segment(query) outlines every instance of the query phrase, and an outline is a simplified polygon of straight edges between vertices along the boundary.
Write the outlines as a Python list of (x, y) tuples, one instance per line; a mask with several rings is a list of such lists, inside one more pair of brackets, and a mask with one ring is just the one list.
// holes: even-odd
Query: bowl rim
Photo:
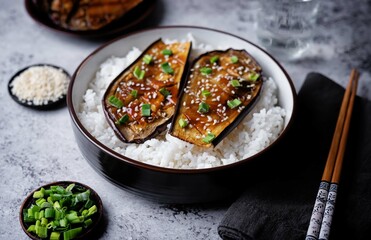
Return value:
[(68, 180), (64, 181), (57, 181), (48, 183), (41, 186), (33, 190), (26, 196), (22, 202), (19, 212), (19, 218), (20, 224), (23, 230), (26, 234), (26, 235), (32, 239), (42, 239), (38, 237), (27, 231), (27, 229), (23, 221), (23, 210), (32, 197), (34, 192), (40, 190), (38, 189), (44, 188), (55, 185), (63, 185), (70, 184), (74, 183), (74, 184), (82, 186), (86, 189), (89, 189), (94, 196), (95, 196), (96, 204), (98, 209), (97, 213), (98, 213), (97, 219), (89, 229), (81, 235), (75, 238), (76, 239), (82, 239), (89, 235), (90, 233), (94, 231), (102, 219), (103, 213), (103, 204), (101, 199), (99, 195), (94, 189), (87, 185), (76, 181), (71, 181)]
[[(67, 92), (67, 106), (73, 123), (86, 138), (98, 148), (110, 155), (133, 166), (153, 171), (180, 174), (197, 174), (209, 172), (223, 171), (224, 170), (234, 168), (243, 165), (256, 159), (277, 144), (279, 139), (285, 136), (292, 125), (296, 114), (297, 102), (297, 94), (292, 80), (284, 67), (270, 54), (265, 50), (257, 45), (246, 39), (241, 37), (221, 30), (205, 27), (186, 25), (170, 25), (166, 26), (160, 26), (142, 29), (137, 31), (131, 32), (115, 38), (105, 43), (97, 48), (86, 57), (79, 65), (73, 74)], [(257, 153), (249, 157), (233, 163), (209, 168), (191, 169), (180, 169), (163, 167), (149, 164), (127, 157), (111, 149), (96, 139), (83, 125), (80, 121), (74, 109), (72, 101), (72, 92), (76, 77), (87, 62), (103, 49), (114, 42), (127, 38), (133, 35), (139, 34), (144, 32), (165, 29), (173, 29), (189, 28), (215, 32), (231, 36), (237, 38), (250, 44), (262, 51), (277, 64), (284, 74), (289, 84), (291, 92), (291, 97), (293, 100), (293, 108), (291, 117), (288, 122), (287, 125), (276, 139), (265, 148)]]

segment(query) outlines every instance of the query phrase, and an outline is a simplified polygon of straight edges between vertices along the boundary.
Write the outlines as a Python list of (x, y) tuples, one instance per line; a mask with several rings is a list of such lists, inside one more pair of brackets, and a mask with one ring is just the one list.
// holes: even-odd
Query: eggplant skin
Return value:
[(191, 42), (178, 42), (166, 44), (160, 39), (153, 43), (129, 66), (120, 73), (110, 84), (106, 90), (102, 100), (103, 111), (108, 122), (118, 138), (124, 142), (129, 143), (141, 143), (156, 136), (165, 130), (170, 122), (175, 112), (175, 108), (179, 92), (180, 83), (184, 77), (191, 49)]
[(255, 59), (245, 50), (236, 50), (231, 48), (224, 51), (218, 50), (204, 53), (194, 60), (188, 73), (187, 77), (182, 84), (182, 90), (179, 97), (175, 114), (170, 127), (169, 133), (173, 136), (190, 143), (203, 147), (214, 147), (234, 129), (243, 119), (247, 115), (258, 99), (263, 82), (262, 77), (262, 69)]

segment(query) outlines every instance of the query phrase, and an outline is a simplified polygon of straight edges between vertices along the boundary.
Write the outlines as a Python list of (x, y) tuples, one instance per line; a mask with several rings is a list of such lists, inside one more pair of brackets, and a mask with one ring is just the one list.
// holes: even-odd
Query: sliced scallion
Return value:
[(213, 133), (209, 133), (201, 140), (206, 143), (210, 143), (215, 139), (215, 135)]
[(215, 63), (219, 60), (219, 56), (216, 55), (210, 58), (210, 62), (211, 64)]
[(236, 56), (232, 56), (230, 59), (231, 63), (237, 63), (238, 61), (238, 57)]
[(182, 128), (184, 128), (188, 125), (188, 121), (186, 119), (180, 118), (178, 124), (179, 122), (179, 126)]
[(170, 49), (164, 49), (163, 51), (162, 49), (162, 54), (165, 55), (169, 56), (173, 54), (172, 50)]
[(109, 104), (117, 108), (122, 108), (123, 106), (123, 102), (119, 99), (112, 95), (112, 97), (111, 95), (108, 99)]
[(54, 240), (62, 238), (65, 239), (72, 239), (81, 234), (83, 228), (87, 228), (93, 224), (91, 216), (97, 212), (98, 210), (94, 202), (90, 197), (90, 190), (80, 186), (76, 187), (74, 184), (70, 184), (65, 188), (61, 186), (50, 186), (50, 188), (44, 190), (44, 197), (39, 198), (40, 189), (36, 195), (30, 207), (22, 210), (24, 222), (30, 224), (27, 231), (36, 235), (40, 238), (46, 238)]
[(63, 234), (63, 239), (65, 240), (69, 240), (77, 237), (82, 231), (82, 227), (77, 227), (79, 228), (75, 228), (65, 231)]
[(162, 71), (165, 73), (173, 75), (171, 74), (174, 74), (174, 70), (173, 70), (168, 62), (165, 62), (161, 64)]
[(201, 94), (203, 97), (207, 97), (211, 96), (211, 92), (207, 90), (202, 90)]
[(132, 97), (137, 98), (138, 92), (137, 90), (132, 90), (130, 93), (130, 94)]
[(115, 122), (117, 125), (125, 124), (129, 121), (129, 117), (126, 113), (125, 115), (123, 115), (120, 119)]
[(260, 76), (260, 74), (253, 72), (249, 74), (248, 75), (248, 80), (255, 82)]
[(84, 227), (86, 228), (90, 226), (93, 222), (90, 218), (84, 221)]
[(153, 62), (153, 57), (150, 55), (146, 54), (145, 56), (144, 54), (143, 61), (144, 62), (147, 64), (151, 64), (152, 60)]
[(42, 187), (39, 191), (35, 191), (33, 194), (33, 198), (43, 198), (44, 196), (45, 191)]
[(60, 232), (52, 232), (50, 236), (50, 240), (59, 240), (60, 238)]
[(202, 67), (204, 68), (200, 68), (200, 71), (202, 75), (208, 75), (212, 73), (212, 69), (207, 67)]
[(241, 86), (240, 82), (238, 80), (234, 79), (230, 81), (230, 82), (233, 87), (237, 87), (236, 88)]
[(203, 102), (202, 101), (199, 105), (198, 112), (202, 113), (206, 113), (209, 112), (210, 108), (210, 107), (207, 103)]
[(134, 72), (133, 73), (136, 78), (140, 80), (141, 80), (143, 79), (145, 75), (145, 71), (140, 69), (139, 65), (138, 67), (137, 65), (134, 69)]
[(170, 91), (169, 91), (165, 88), (161, 88), (159, 91), (165, 98), (171, 94)]
[(147, 117), (151, 116), (151, 104), (143, 104), (142, 107), (141, 111), (141, 115)]
[(242, 102), (238, 99), (232, 99), (234, 100), (227, 101), (227, 104), (229, 108), (233, 109), (239, 106)]

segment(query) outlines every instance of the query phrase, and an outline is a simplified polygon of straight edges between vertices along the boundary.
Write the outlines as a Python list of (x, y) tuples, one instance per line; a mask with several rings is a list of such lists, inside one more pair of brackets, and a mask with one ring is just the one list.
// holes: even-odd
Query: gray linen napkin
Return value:
[[(253, 166), (255, 174), (240, 197), (231, 205), (218, 227), (218, 233), (224, 240), (239, 239), (277, 239), (281, 240), (304, 239), (326, 160), (344, 92), (343, 88), (328, 78), (318, 73), (309, 73), (298, 95), (298, 105), (294, 123), (284, 140), (273, 148), (271, 152), (259, 159), (260, 165)], [(330, 237), (332, 239), (370, 239), (371, 233), (371, 102), (357, 97), (353, 112), (350, 131), (346, 150), (336, 206)]]

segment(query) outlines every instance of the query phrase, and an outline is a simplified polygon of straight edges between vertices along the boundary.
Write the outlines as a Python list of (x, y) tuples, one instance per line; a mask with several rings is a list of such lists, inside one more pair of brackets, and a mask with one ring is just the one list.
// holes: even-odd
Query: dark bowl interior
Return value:
[(127, 13), (122, 17), (114, 21), (100, 29), (95, 30), (79, 31), (69, 30), (55, 24), (49, 17), (46, 11), (41, 8), (37, 3), (37, 0), (25, 0), (25, 6), (26, 10), (30, 17), (38, 23), (50, 29), (58, 32), (65, 33), (71, 35), (83, 37), (91, 37), (95, 38), (100, 37), (106, 37), (115, 35), (129, 30), (133, 28), (148, 18), (153, 11), (156, 5), (157, 0), (145, 0)]
[(48, 110), (57, 109), (65, 106), (66, 104), (66, 94), (62, 95), (57, 101), (50, 101), (49, 100), (47, 104), (38, 105), (34, 105), (34, 104), (21, 101), (17, 96), (12, 93), (11, 88), (12, 90), (11, 84), (17, 76), (18, 76), (23, 72), (32, 67), (37, 66), (46, 66), (62, 70), (70, 80), (72, 78), (71, 77), (69, 73), (64, 69), (60, 67), (54, 65), (41, 63), (42, 64), (36, 64), (28, 66), (20, 70), (14, 74), (11, 78), (8, 83), (8, 91), (13, 100), (19, 104), (26, 107), (32, 108), (38, 110)]
[[(93, 168), (106, 179), (120, 187), (135, 194), (158, 202), (175, 203), (194, 203), (216, 201), (227, 199), (237, 194), (248, 184), (252, 181), (260, 181), (262, 169), (258, 166), (265, 161), (265, 155), (285, 134), (293, 121), (293, 113), (295, 109), (295, 102), (296, 94), (294, 86), (289, 76), (279, 63), (263, 50), (246, 40), (230, 34), (215, 30), (205, 28), (184, 26), (172, 26), (151, 29), (134, 33), (120, 37), (100, 47), (84, 60), (75, 72), (72, 78), (67, 95), (67, 103), (72, 121), (72, 126), (77, 143), (84, 157)], [(177, 38), (184, 36), (187, 32), (191, 32), (200, 38), (211, 39), (221, 39), (245, 46), (259, 54), (259, 58), (266, 60), (267, 74), (271, 73), (280, 78), (280, 96), (290, 110), (290, 115), (286, 120), (286, 126), (278, 139), (265, 149), (253, 156), (228, 165), (202, 169), (172, 169), (146, 164), (124, 156), (114, 151), (96, 139), (84, 126), (77, 115), (82, 96), (86, 90), (98, 67), (104, 60), (122, 50), (122, 48), (130, 49), (134, 46), (143, 45), (143, 47), (160, 37)]]
[(96, 214), (92, 215), (93, 224), (86, 229), (83, 233), (74, 239), (89, 239), (92, 233), (94, 233), (102, 219), (103, 213), (103, 205), (101, 199), (95, 190), (84, 184), (78, 182), (68, 181), (58, 181), (41, 186), (30, 193), (23, 202), (20, 209), (19, 216), (20, 223), (23, 230), (27, 235), (29, 237), (34, 240), (40, 240), (42, 239), (32, 233), (27, 231), (28, 227), (32, 224), (24, 223), (23, 218), (23, 209), (28, 208), (34, 202), (33, 195), (34, 192), (39, 190), (43, 187), (44, 188), (48, 188), (48, 187), (57, 185), (61, 186), (66, 187), (70, 184), (74, 183), (77, 186), (83, 187), (85, 189), (89, 189), (91, 193), (91, 197), (95, 202), (98, 210)]

